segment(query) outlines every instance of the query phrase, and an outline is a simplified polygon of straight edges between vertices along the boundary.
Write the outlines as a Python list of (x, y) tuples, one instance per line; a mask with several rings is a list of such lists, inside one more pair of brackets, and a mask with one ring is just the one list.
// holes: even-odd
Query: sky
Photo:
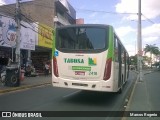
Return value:
[[(122, 42), (129, 53), (131, 55), (135, 55), (137, 52), (137, 28), (138, 20), (137, 22), (138, 14), (137, 16), (138, 10), (138, 0), (68, 0), (69, 3), (75, 8), (76, 12), (77, 18), (84, 18), (85, 24), (89, 23), (92, 24), (108, 24), (113, 26), (114, 27), (117, 34)], [(141, 0), (142, 20), (142, 47), (144, 48), (146, 44), (147, 44), (151, 45), (156, 44), (156, 46), (160, 48), (160, 4), (159, 0)], [(16, 0), (0, 0), (0, 4), (6, 4), (16, 2)], [(125, 13), (131, 13), (129, 14), (123, 14)], [(26, 0), (21, 0), (24, 1), (28, 1)]]
[[(122, 42), (126, 48), (130, 55), (135, 55), (137, 52), (137, 28), (138, 20), (137, 22), (138, 17), (137, 12), (138, 14), (138, 0), (68, 0), (70, 4), (74, 7), (77, 13), (77, 18), (84, 18), (85, 23), (102, 24), (107, 24), (112, 25), (115, 29), (115, 30)], [(150, 45), (156, 44), (156, 46), (160, 48), (160, 4), (159, 0), (141, 0), (142, 20), (142, 47), (144, 48), (146, 44), (152, 44)], [(120, 14), (122, 13), (133, 13), (131, 14)]]

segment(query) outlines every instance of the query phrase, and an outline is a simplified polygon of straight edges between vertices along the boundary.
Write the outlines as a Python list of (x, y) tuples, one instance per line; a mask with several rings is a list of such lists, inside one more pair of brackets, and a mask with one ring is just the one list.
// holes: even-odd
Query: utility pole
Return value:
[(17, 61), (19, 68), (20, 66), (20, 30), (21, 26), (20, 23), (21, 19), (20, 15), (21, 17), (20, 12), (20, 8), (19, 1), (21, 0), (16, 0), (16, 20), (17, 26), (16, 39), (16, 52), (15, 50), (16, 58), (16, 63)]
[(143, 81), (142, 66), (142, 44), (141, 29), (141, 0), (138, 0), (138, 32), (137, 36), (138, 34), (137, 39), (137, 44), (138, 52), (137, 56), (138, 54), (137, 59), (137, 66), (139, 74), (139, 82), (142, 82)]

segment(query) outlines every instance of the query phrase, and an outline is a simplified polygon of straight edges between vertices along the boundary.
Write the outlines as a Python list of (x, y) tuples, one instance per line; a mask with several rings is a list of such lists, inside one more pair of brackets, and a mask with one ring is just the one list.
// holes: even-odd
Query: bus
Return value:
[(115, 32), (113, 27), (111, 25), (91, 24), (84, 24), (82, 25), (69, 25), (56, 28), (55, 39), (53, 43), (52, 54), (53, 55), (52, 60), (52, 85), (56, 87), (68, 88), (84, 90), (98, 91), (107, 92), (116, 92), (121, 93), (123, 86), (127, 80), (129, 75), (129, 55), (124, 46)]

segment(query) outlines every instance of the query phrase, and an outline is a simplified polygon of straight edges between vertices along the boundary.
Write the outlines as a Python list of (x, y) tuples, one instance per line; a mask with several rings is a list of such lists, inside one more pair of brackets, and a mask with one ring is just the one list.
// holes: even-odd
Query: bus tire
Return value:
[(122, 85), (117, 92), (117, 94), (121, 94), (122, 93), (123, 85)]

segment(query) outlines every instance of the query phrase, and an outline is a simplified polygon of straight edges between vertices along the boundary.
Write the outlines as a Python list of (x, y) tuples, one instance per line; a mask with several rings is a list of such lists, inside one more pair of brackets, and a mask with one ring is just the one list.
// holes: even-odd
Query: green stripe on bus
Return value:
[[(113, 29), (110, 25), (109, 27), (109, 43), (108, 52), (107, 59), (114, 57), (113, 56), (113, 49), (114, 51), (113, 44), (113, 39), (114, 41), (113, 37), (114, 37), (113, 33)], [(112, 60), (113, 60), (113, 59), (112, 58)]]
[(56, 32), (57, 31), (53, 30), (53, 40), (52, 53), (52, 58), (54, 56), (55, 50), (55, 44), (56, 36)]
[(72, 66), (72, 70), (77, 71), (77, 70), (80, 71), (78, 70), (87, 71), (91, 71), (91, 67), (85, 66)]

